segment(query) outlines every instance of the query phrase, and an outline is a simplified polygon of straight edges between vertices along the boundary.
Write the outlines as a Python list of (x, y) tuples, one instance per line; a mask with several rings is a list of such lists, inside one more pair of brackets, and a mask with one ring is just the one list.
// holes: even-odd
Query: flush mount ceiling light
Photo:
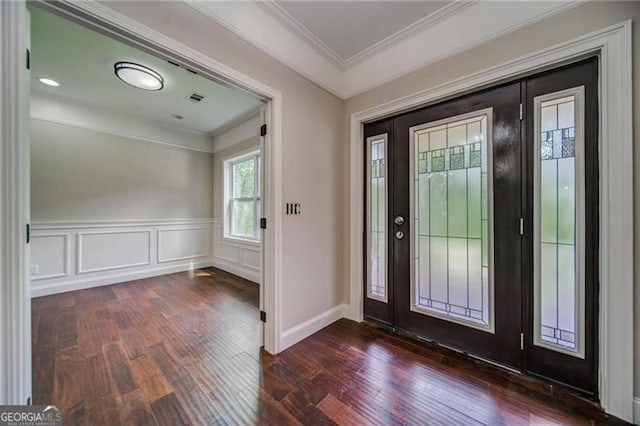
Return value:
[(114, 71), (117, 77), (124, 82), (134, 87), (145, 90), (152, 91), (158, 91), (162, 89), (164, 85), (164, 80), (160, 74), (149, 68), (135, 63), (127, 62), (118, 62), (114, 64)]
[(53, 87), (58, 87), (59, 85), (60, 84), (56, 81), (48, 78), (39, 78), (39, 81), (43, 84)]

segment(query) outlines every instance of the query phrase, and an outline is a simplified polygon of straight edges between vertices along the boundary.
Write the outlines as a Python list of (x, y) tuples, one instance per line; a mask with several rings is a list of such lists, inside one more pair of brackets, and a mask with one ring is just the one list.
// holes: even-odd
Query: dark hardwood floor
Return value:
[(38, 298), (32, 301), (33, 355), (33, 403), (62, 406), (65, 425), (126, 425), (325, 424), (363, 425), (368, 424), (458, 425), (601, 424), (612, 422), (593, 410), (574, 410), (527, 387), (516, 386), (495, 369), (387, 333), (367, 325), (341, 320), (275, 357), (259, 349), (258, 286), (213, 268)]

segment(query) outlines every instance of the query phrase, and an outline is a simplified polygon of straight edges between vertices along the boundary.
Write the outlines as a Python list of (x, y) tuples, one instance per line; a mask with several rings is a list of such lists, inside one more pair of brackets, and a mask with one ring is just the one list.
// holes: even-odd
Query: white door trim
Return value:
[(0, 404), (26, 404), (31, 392), (31, 357), (30, 294), (28, 273), (29, 251), (26, 242), (26, 225), (29, 219), (29, 109), (29, 73), (26, 67), (26, 54), (29, 43), (29, 24), (27, 11), (23, 2), (0, 2), (0, 94), (0, 172)]
[(606, 412), (628, 421), (633, 421), (633, 241), (632, 96), (632, 64), (631, 20), (629, 20), (543, 50), (436, 87), (353, 114), (350, 119), (350, 301), (349, 318), (358, 321), (363, 320), (363, 272), (360, 266), (364, 262), (362, 241), (364, 208), (362, 195), (363, 183), (363, 124), (378, 119), (405, 111), (484, 86), (535, 71), (574, 61), (589, 54), (599, 54), (600, 135), (600, 278), (599, 357), (599, 393), (602, 406)]
[[(0, 109), (2, 148), (0, 152), (0, 227), (1, 240), (0, 253), (0, 340), (2, 344), (0, 351), (0, 404), (24, 404), (31, 393), (31, 352), (29, 283), (24, 231), (28, 218), (28, 166), (28, 133), (29, 125), (28, 98), (15, 88), (28, 86), (28, 75), (24, 72), (26, 41), (29, 31), (25, 18), (27, 12), (25, 1), (0, 2), (0, 83), (2, 90)], [(185, 45), (108, 8), (93, 0), (80, 2), (65, 0), (58, 3), (48, 3), (43, 5), (103, 30), (117, 37), (156, 53), (177, 59), (204, 75), (230, 82), (267, 100), (265, 119), (269, 129), (264, 142), (265, 190), (264, 211), (268, 221), (268, 229), (263, 234), (262, 290), (264, 294), (264, 310), (268, 313), (265, 325), (265, 349), (271, 353), (279, 353), (281, 346), (281, 306), (280, 301), (282, 216), (279, 208), (282, 188), (281, 167), (282, 107), (281, 92)]]

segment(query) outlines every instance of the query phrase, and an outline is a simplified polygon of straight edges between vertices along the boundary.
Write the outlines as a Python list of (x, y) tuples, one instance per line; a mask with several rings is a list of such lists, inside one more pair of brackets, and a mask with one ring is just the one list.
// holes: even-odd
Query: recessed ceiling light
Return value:
[(44, 84), (48, 86), (54, 87), (58, 87), (59, 85), (60, 84), (56, 81), (48, 78), (39, 78), (39, 81)]
[(114, 64), (114, 71), (117, 77), (124, 82), (134, 87), (145, 90), (154, 91), (158, 91), (162, 89), (164, 85), (164, 80), (160, 74), (150, 68), (137, 64), (129, 62), (118, 62)]

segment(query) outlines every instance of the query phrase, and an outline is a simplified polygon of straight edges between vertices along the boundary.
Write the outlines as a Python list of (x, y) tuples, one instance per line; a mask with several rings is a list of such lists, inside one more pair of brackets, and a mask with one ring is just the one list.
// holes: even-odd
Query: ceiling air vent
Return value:
[(197, 103), (201, 102), (204, 98), (204, 96), (196, 93), (190, 93), (187, 97), (186, 99), (192, 102)]

